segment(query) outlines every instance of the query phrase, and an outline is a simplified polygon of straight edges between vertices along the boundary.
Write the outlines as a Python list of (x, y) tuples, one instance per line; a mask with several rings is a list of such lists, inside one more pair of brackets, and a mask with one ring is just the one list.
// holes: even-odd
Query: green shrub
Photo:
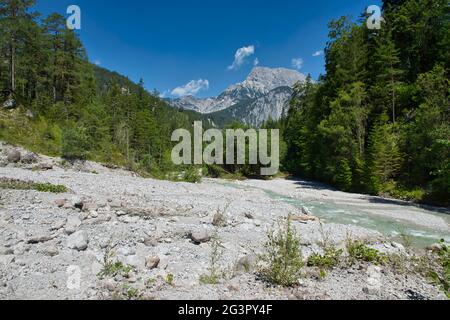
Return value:
[(291, 225), (291, 220), (289, 216), (285, 226), (280, 225), (278, 231), (272, 231), (268, 233), (268, 239), (265, 245), (265, 254), (261, 257), (265, 265), (261, 270), (261, 274), (265, 280), (273, 284), (285, 286), (291, 286), (297, 283), (301, 270), (304, 265), (300, 245), (300, 241)]
[(201, 177), (198, 172), (198, 169), (194, 166), (192, 166), (187, 169), (184, 175), (183, 181), (191, 183), (197, 183), (201, 182)]
[(333, 247), (329, 247), (324, 250), (324, 254), (322, 255), (317, 253), (313, 253), (308, 259), (307, 265), (310, 267), (316, 267), (328, 269), (331, 269), (336, 266), (339, 262), (343, 252), (343, 250), (337, 250), (337, 249)]
[(359, 241), (347, 240), (347, 250), (350, 258), (352, 262), (357, 261), (361, 261), (368, 262), (376, 264), (384, 264), (386, 261), (386, 256), (382, 254), (377, 250), (369, 247), (362, 242)]
[(102, 279), (106, 277), (110, 277), (113, 278), (119, 275), (126, 277), (128, 277), (131, 271), (132, 272), (133, 271), (133, 267), (126, 265), (125, 265), (121, 262), (112, 260), (112, 253), (111, 248), (108, 247), (105, 254), (104, 259), (103, 266), (102, 270), (98, 273), (98, 277)]
[(68, 190), (65, 186), (61, 185), (53, 185), (49, 183), (45, 183), (47, 184), (35, 184), (34, 189), (35, 187), (35, 190), (40, 192), (57, 193), (66, 193)]

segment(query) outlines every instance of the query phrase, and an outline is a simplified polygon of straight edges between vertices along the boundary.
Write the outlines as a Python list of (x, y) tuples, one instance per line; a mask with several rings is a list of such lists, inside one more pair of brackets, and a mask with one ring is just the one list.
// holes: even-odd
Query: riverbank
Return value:
[[(390, 241), (379, 231), (355, 224), (334, 222), (325, 218), (321, 221), (302, 220), (305, 211), (295, 201), (302, 200), (307, 209), (320, 218), (322, 208), (309, 205), (308, 199), (319, 202), (329, 198), (335, 203), (349, 203), (353, 206), (371, 204), (370, 209), (379, 212), (389, 211), (392, 204), (377, 203), (317, 186), (300, 185), (288, 180), (230, 182), (221, 180), (205, 179), (199, 184), (178, 183), (141, 178), (130, 172), (118, 169), (114, 170), (89, 162), (72, 166), (62, 163), (59, 159), (36, 155), (33, 159), (22, 149), (19, 161), (7, 160), (14, 148), (2, 144), (0, 155), (0, 178), (63, 186), (69, 190), (64, 193), (51, 193), (28, 190), (0, 189), (0, 299), (110, 299), (114, 298), (169, 299), (408, 299), (416, 297), (431, 299), (446, 299), (437, 286), (418, 273), (393, 271), (391, 266), (378, 266), (362, 261), (352, 265), (338, 265), (323, 278), (317, 269), (305, 266), (296, 286), (289, 288), (278, 287), (262, 281), (258, 275), (256, 257), (263, 253), (268, 231), (277, 228), (279, 222), (291, 215), (299, 218), (292, 223), (299, 236), (304, 259), (321, 249), (320, 245), (325, 234), (336, 247), (345, 249), (345, 243), (349, 236), (354, 240), (361, 240), (383, 253), (410, 256), (411, 252), (400, 243)], [(214, 248), (214, 237), (220, 240), (218, 264), (220, 276), (215, 284), (205, 284), (200, 279), (210, 271), (211, 252)], [(425, 217), (402, 219), (443, 231), (448, 226), (440, 216), (427, 222)], [(370, 286), (373, 277), (379, 279), (379, 286), (374, 288)], [(415, 208), (406, 208), (410, 215), (415, 214)]]

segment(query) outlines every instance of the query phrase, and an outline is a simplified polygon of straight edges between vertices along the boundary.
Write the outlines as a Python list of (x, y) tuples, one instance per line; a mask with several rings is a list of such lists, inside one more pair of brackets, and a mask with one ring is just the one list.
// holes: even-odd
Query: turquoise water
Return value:
[[(338, 204), (331, 202), (308, 200), (302, 200), (290, 198), (265, 189), (247, 186), (242, 186), (227, 182), (222, 184), (235, 188), (244, 189), (252, 188), (262, 190), (272, 199), (287, 203), (299, 208), (304, 207), (308, 208), (316, 216), (329, 223), (335, 223), (349, 225), (354, 225), (374, 230), (379, 232), (389, 239), (400, 242), (406, 238), (415, 247), (425, 247), (431, 244), (438, 242), (443, 238), (446, 242), (450, 242), (450, 226), (447, 231), (441, 230), (435, 230), (422, 226), (416, 225), (407, 221), (397, 219), (374, 214), (364, 211), (365, 207), (357, 207), (349, 205)], [(415, 211), (419, 211), (423, 214), (440, 217), (450, 224), (450, 215), (420, 208), (417, 208), (412, 206), (407, 209)]]

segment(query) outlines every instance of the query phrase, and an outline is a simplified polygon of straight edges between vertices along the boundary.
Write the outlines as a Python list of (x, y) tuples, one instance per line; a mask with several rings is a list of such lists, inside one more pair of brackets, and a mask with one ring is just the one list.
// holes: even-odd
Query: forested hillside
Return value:
[(326, 48), (326, 74), (316, 84), (310, 80), (305, 84), (296, 86), (288, 117), (281, 122), (288, 149), (284, 169), (307, 178), (328, 182), (346, 191), (365, 192), (421, 201), (425, 200), (448, 205), (450, 200), (450, 106), (449, 102), (450, 34), (450, 9), (448, 0), (412, 0), (396, 1), (384, 0), (384, 22), (381, 30), (367, 30), (365, 17), (358, 23), (353, 23), (346, 17), (333, 21), (329, 25), (329, 41)]
[(45, 18), (33, 10), (34, 0), (0, 0), (0, 89), (3, 93), (2, 104), (9, 98), (16, 102), (14, 106), (10, 106), (12, 110), (0, 110), (0, 139), (13, 143), (20, 144), (40, 152), (53, 155), (61, 155), (67, 159), (90, 159), (112, 164), (122, 165), (158, 176), (171, 168), (170, 154), (172, 146), (170, 141), (172, 130), (182, 127), (190, 128), (192, 120), (196, 115), (192, 113), (184, 113), (169, 107), (156, 94), (149, 94), (144, 88), (144, 83), (135, 84), (125, 77), (89, 63), (86, 52), (76, 33), (66, 28), (65, 17), (55, 13)]

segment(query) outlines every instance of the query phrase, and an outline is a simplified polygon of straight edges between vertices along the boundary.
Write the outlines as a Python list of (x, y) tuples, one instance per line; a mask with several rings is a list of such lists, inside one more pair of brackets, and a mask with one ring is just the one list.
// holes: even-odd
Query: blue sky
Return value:
[[(156, 1), (134, 0), (121, 1), (115, 0), (37, 0), (36, 9), (44, 14), (55, 12), (65, 15), (67, 7), (72, 4), (79, 5), (82, 13), (82, 29), (78, 31), (92, 62), (125, 75), (136, 82), (142, 77), (149, 90), (156, 89), (162, 93), (171, 94), (195, 93), (200, 97), (215, 96), (232, 84), (244, 80), (257, 59), (260, 66), (289, 68), (300, 67), (300, 73), (309, 73), (315, 78), (324, 71), (324, 55), (312, 56), (322, 50), (327, 42), (327, 24), (331, 19), (350, 14), (356, 20), (368, 5), (380, 4), (381, 0), (258, 0), (214, 0)], [(246, 58), (234, 62), (238, 48), (243, 48), (238, 56)]]

